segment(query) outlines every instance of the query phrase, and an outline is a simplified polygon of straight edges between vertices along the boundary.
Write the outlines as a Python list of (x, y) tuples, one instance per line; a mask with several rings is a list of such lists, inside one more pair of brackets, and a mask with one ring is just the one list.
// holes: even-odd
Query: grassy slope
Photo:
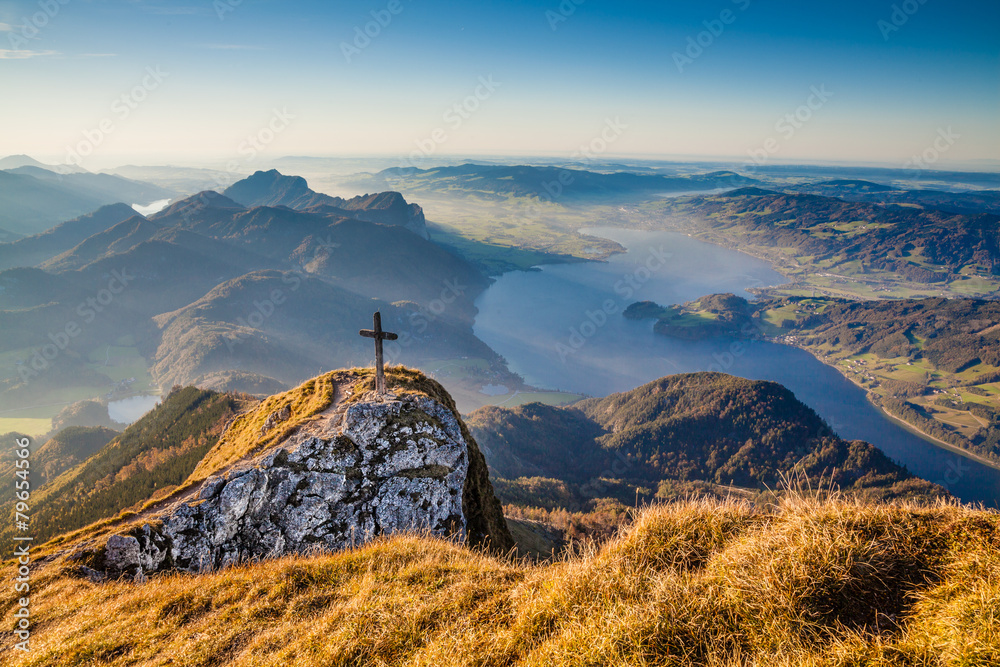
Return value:
[[(61, 533), (77, 529), (96, 521), (110, 517), (135, 504), (145, 501), (156, 493), (164, 493), (185, 480), (205, 453), (214, 445), (224, 424), (239, 405), (234, 397), (187, 387), (169, 395), (158, 409), (151, 411), (88, 458), (32, 492), (32, 528), (35, 539), (41, 542)], [(9, 537), (13, 528), (0, 525), (0, 536)]]
[[(157, 577), (142, 585), (121, 582), (94, 584), (72, 575), (69, 564), (45, 563), (33, 572), (31, 653), (15, 652), (8, 640), (0, 649), (0, 660), (11, 665), (248, 665), (301, 664), (348, 665), (753, 665), (988, 665), (1000, 662), (1000, 518), (997, 514), (953, 506), (876, 505), (791, 498), (769, 508), (734, 502), (687, 502), (646, 509), (629, 530), (600, 548), (548, 563), (511, 562), (436, 539), (401, 535), (346, 552), (267, 561), (210, 574)], [(12, 613), (13, 595), (0, 599), (0, 613)]]

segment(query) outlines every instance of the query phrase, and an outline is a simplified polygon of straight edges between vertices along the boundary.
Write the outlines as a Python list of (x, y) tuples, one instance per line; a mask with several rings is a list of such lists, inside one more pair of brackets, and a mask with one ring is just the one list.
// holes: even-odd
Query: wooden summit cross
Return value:
[(375, 311), (373, 318), (373, 330), (362, 330), (359, 332), (361, 336), (375, 339), (376, 362), (376, 392), (380, 395), (385, 394), (385, 381), (383, 367), (383, 340), (396, 340), (398, 337), (396, 333), (382, 331), (380, 311)]

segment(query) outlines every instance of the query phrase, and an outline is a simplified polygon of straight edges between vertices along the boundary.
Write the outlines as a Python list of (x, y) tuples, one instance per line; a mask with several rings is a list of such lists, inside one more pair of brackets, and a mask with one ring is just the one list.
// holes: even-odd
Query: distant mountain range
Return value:
[[(334, 366), (364, 364), (372, 354), (368, 344), (356, 334), (380, 308), (386, 325), (403, 336), (390, 352), (393, 361), (472, 354), (490, 360), (498, 357), (472, 334), (473, 301), (489, 282), (479, 270), (446, 248), (428, 240), (422, 210), (391, 191), (344, 200), (314, 193), (302, 179), (273, 172), (259, 172), (225, 190), (247, 204), (210, 190), (178, 201), (146, 218), (124, 204), (111, 205), (0, 247), (0, 350), (19, 362), (6, 370), (0, 393), (5, 405), (16, 406), (65, 387), (89, 387), (90, 395), (111, 383), (100, 367), (88, 360), (92, 351), (122, 339), (147, 361), (157, 382), (164, 386), (202, 382), (218, 388), (272, 391)], [(45, 346), (58, 344), (66, 351), (46, 360), (38, 357)], [(0, 172), (4, 176), (44, 182), (25, 175)]]
[(90, 173), (85, 169), (75, 165), (64, 164), (58, 165), (53, 165), (45, 164), (27, 155), (20, 154), (8, 156), (0, 159), (0, 170), (11, 170), (23, 167), (34, 167), (43, 169), (60, 174), (83, 173)]
[(971, 187), (997, 189), (1000, 185), (1000, 174), (995, 169), (991, 171), (954, 171), (917, 168), (814, 165), (784, 164), (744, 165), (739, 170), (749, 172), (763, 179), (774, 178), (801, 178), (835, 180), (865, 180), (889, 184), (893, 182), (906, 189), (907, 184), (936, 183), (948, 186)]
[(304, 178), (296, 176), (285, 176), (274, 170), (265, 172), (259, 172), (227, 188), (223, 194), (246, 207), (263, 206), (277, 207), (281, 206), (323, 215), (357, 219), (391, 225), (402, 225), (426, 239), (428, 235), (423, 212), (419, 205), (406, 203), (398, 192), (382, 192), (377, 194), (358, 196), (348, 200), (319, 193), (309, 189)]
[(101, 206), (118, 203), (146, 205), (154, 201), (176, 197), (178, 193), (161, 187), (108, 174), (95, 174), (84, 171), (60, 173), (25, 156), (15, 156), (0, 161), (17, 167), (7, 167), (0, 172), (0, 228), (21, 236), (28, 236), (44, 232), (63, 221), (92, 213)]
[(544, 166), (464, 164), (460, 166), (423, 169), (412, 167), (399, 167), (386, 169), (375, 174), (360, 175), (344, 183), (358, 188), (381, 189), (387, 188), (409, 192), (474, 193), (492, 195), (534, 196), (550, 200), (570, 200), (599, 197), (603, 198), (673, 192), (701, 191), (750, 185), (758, 182), (730, 171), (719, 171), (689, 176), (670, 176), (621, 172), (615, 173), (601, 173), (577, 169)]
[(835, 180), (798, 186), (789, 189), (799, 193), (835, 197), (848, 201), (917, 206), (922, 208), (935, 209), (947, 212), (974, 215), (982, 213), (1000, 214), (1000, 190), (987, 190), (956, 192), (926, 189), (903, 190), (898, 188), (862, 180)]
[(137, 215), (136, 211), (130, 206), (120, 203), (103, 206), (92, 212), (64, 222), (41, 233), (19, 239), (11, 243), (0, 243), (0, 270), (18, 266), (34, 266), (72, 248), (93, 235), (102, 232), (119, 223)]

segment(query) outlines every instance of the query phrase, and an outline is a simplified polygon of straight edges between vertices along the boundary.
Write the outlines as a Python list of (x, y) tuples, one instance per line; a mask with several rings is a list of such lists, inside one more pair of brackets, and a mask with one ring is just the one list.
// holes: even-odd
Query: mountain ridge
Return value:
[[(717, 373), (690, 373), (663, 377), (629, 391), (583, 400), (564, 408), (532, 404), (515, 408), (483, 407), (469, 415), (468, 422), (500, 479), (518, 480), (514, 488), (530, 486), (530, 478), (556, 479), (575, 485), (578, 500), (587, 505), (588, 487), (611, 489), (623, 483), (634, 496), (640, 487), (656, 489), (659, 496), (670, 495), (670, 482), (698, 482), (760, 490), (777, 487), (785, 476), (796, 474), (822, 477), (847, 492), (875, 498), (947, 496), (943, 489), (911, 475), (869, 443), (844, 441), (813, 411), (782, 386), (774, 382), (753, 381)], [(618, 497), (626, 501), (629, 492)]]
[(267, 171), (259, 171), (227, 188), (222, 194), (250, 208), (261, 206), (277, 207), (281, 206), (331, 217), (356, 218), (365, 221), (404, 227), (425, 239), (429, 238), (422, 209), (419, 205), (407, 203), (398, 192), (385, 192), (361, 195), (348, 200), (316, 192), (310, 189), (305, 179), (300, 176), (286, 176), (274, 169)]

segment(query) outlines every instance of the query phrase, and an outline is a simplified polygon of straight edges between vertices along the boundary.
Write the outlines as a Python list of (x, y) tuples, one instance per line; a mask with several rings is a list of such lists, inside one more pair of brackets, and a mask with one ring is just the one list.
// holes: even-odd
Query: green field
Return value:
[[(924, 354), (927, 338), (907, 330), (906, 339), (912, 347), (911, 356), (881, 357), (871, 352), (855, 352), (848, 346), (830, 344), (823, 329), (800, 328), (799, 323), (814, 313), (821, 313), (834, 305), (821, 299), (805, 299), (797, 302), (777, 302), (759, 309), (758, 325), (762, 333), (806, 349), (820, 360), (834, 367), (846, 377), (865, 389), (874, 397), (906, 401), (923, 411), (924, 415), (970, 443), (981, 434), (981, 429), (991, 428), (990, 421), (963, 408), (970, 404), (980, 404), (1000, 413), (1000, 382), (994, 381), (1000, 368), (981, 361), (959, 372), (952, 372), (935, 366)], [(904, 382), (924, 393), (916, 395), (894, 383)], [(976, 325), (981, 329), (989, 326), (989, 321)], [(943, 405), (938, 402), (954, 401), (953, 405)]]
[(51, 418), (26, 418), (0, 417), (0, 433), (19, 432), (30, 436), (37, 437), (42, 436), (50, 431), (52, 427), (52, 422)]
[[(990, 275), (980, 267), (973, 265), (962, 267), (957, 271), (964, 276), (949, 283), (917, 283), (894, 273), (876, 270), (842, 254), (824, 258), (801, 254), (797, 248), (774, 246), (755, 241), (760, 235), (737, 223), (722, 231), (714, 229), (684, 212), (684, 203), (692, 198), (682, 198), (670, 200), (650, 200), (629, 208), (628, 213), (610, 210), (601, 210), (603, 223), (647, 229), (665, 229), (688, 233), (694, 238), (740, 251), (770, 262), (776, 270), (789, 280), (787, 284), (759, 291), (768, 296), (826, 296), (859, 299), (914, 298), (938, 296), (961, 297), (988, 297), (1000, 292), (1000, 278)], [(834, 225), (821, 225), (810, 228), (810, 236), (818, 239), (859, 236), (887, 226), (876, 222), (853, 221)], [(942, 267), (925, 261), (922, 248), (914, 248), (902, 256), (909, 261), (930, 270), (938, 270)], [(732, 217), (737, 220), (749, 214), (740, 212)], [(791, 220), (775, 223), (776, 227), (787, 225)], [(818, 231), (826, 227), (837, 232)]]
[(478, 263), (490, 272), (535, 266), (542, 261), (548, 263), (590, 259), (603, 259), (624, 249), (613, 241), (579, 234), (578, 229), (597, 224), (617, 224), (612, 218), (613, 207), (599, 206), (571, 208), (532, 197), (504, 196), (489, 197), (465, 193), (449, 197), (436, 193), (420, 193), (419, 200), (434, 234), (442, 234), (434, 238), (455, 247), (474, 263)]
[[(44, 434), (51, 430), (52, 420), (63, 408), (78, 401), (94, 399), (112, 400), (138, 394), (158, 393), (159, 388), (152, 380), (146, 361), (141, 355), (130, 336), (124, 336), (111, 345), (106, 345), (89, 351), (85, 356), (85, 368), (98, 374), (100, 384), (74, 382), (73, 377), (60, 378), (65, 382), (58, 386), (34, 391), (31, 384), (20, 393), (23, 401), (21, 406), (0, 410), (0, 432), (18, 431), (37, 436)], [(0, 368), (5, 369), (6, 379), (17, 379), (17, 362), (30, 358), (34, 351), (29, 348), (0, 353)], [(135, 382), (126, 382), (133, 377)], [(58, 373), (55, 369), (47, 372)]]

